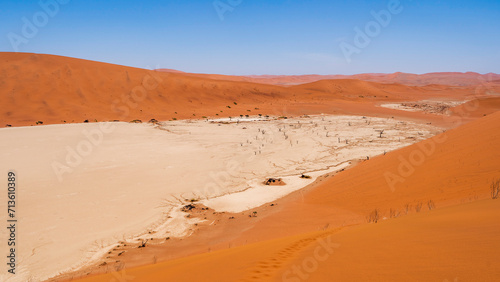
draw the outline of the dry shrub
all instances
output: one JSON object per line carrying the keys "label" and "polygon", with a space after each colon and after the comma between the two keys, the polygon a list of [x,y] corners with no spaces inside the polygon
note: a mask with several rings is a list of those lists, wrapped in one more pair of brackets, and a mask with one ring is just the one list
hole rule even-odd
{"label": "dry shrub", "polygon": [[367,217],[367,218],[368,223],[375,222],[373,223],[377,223],[379,219],[380,214],[379,213],[378,209],[376,209],[372,211]]}
{"label": "dry shrub", "polygon": [[422,205],[422,203],[420,202],[415,205],[415,210],[417,213],[421,211]]}
{"label": "dry shrub", "polygon": [[490,186],[491,190],[491,195],[492,199],[497,199],[500,193],[500,179],[495,180],[497,181],[493,180]]}
{"label": "dry shrub", "polygon": [[390,218],[395,218],[399,215],[395,212],[397,211],[391,208],[390,211]]}
{"label": "dry shrub", "polygon": [[435,208],[435,203],[431,200],[430,199],[427,203],[428,209],[431,210]]}
{"label": "dry shrub", "polygon": [[407,203],[408,204],[405,204],[404,209],[406,216],[408,214],[411,209],[411,205]]}

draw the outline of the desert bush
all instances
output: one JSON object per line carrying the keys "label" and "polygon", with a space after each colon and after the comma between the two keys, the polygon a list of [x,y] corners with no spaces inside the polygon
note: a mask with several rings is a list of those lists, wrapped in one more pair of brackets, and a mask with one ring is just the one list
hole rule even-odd
{"label": "desert bush", "polygon": [[390,218],[394,218],[397,217],[396,210],[395,210],[391,208],[390,211]]}
{"label": "desert bush", "polygon": [[428,209],[431,210],[435,208],[435,205],[433,201],[431,200],[430,199],[427,203]]}
{"label": "desert bush", "polygon": [[491,195],[492,199],[497,199],[500,193],[500,179],[495,180],[497,181],[493,180],[490,186],[491,191]]}
{"label": "desert bush", "polygon": [[406,203],[404,207],[405,213],[406,214],[408,214],[411,209],[411,205],[407,203],[407,205]]}
{"label": "desert bush", "polygon": [[37,120],[36,125],[41,125],[44,123],[42,121],[38,121]]}
{"label": "desert bush", "polygon": [[378,209],[376,209],[372,211],[367,217],[367,218],[368,223],[372,223],[370,222],[376,223],[378,222],[380,214],[379,213]]}
{"label": "desert bush", "polygon": [[415,210],[417,213],[421,211],[422,205],[422,203],[420,202],[415,205]]}

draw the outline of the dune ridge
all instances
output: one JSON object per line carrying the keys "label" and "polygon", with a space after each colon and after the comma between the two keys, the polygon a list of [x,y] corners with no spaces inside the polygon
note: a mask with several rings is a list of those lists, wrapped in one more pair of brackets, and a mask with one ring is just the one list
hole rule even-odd
{"label": "dune ridge", "polygon": [[[481,74],[474,72],[441,72],[421,74],[415,74],[398,72],[390,74],[378,73],[370,73],[351,75],[258,75],[236,76],[226,75],[190,73],[182,72],[191,76],[202,77],[220,80],[239,81],[288,86],[315,82],[321,80],[344,79],[352,79],[389,84],[395,83],[415,86],[438,85],[461,86],[472,86],[484,83],[490,83],[498,86],[500,83],[500,75],[493,73]],[[158,71],[167,72],[181,72],[176,70],[168,69],[158,69]]]}
{"label": "dune ridge", "polygon": [[212,78],[196,77],[191,74],[153,71],[59,56],[23,53],[0,53],[0,98],[8,105],[0,113],[0,126],[26,126],[40,124],[51,124],[74,123],[117,120],[129,122],[135,120],[147,121],[151,119],[162,120],[201,118],[205,117],[224,117],[246,115],[294,115],[327,113],[332,114],[351,114],[362,115],[367,112],[380,116],[397,116],[414,119],[429,118],[421,113],[406,113],[395,110],[376,108],[379,103],[391,101],[411,101],[429,98],[452,99],[461,100],[478,98],[477,87],[429,86],[404,86],[400,84],[384,84],[348,79],[319,81],[304,85],[289,87],[241,81],[216,80]]}

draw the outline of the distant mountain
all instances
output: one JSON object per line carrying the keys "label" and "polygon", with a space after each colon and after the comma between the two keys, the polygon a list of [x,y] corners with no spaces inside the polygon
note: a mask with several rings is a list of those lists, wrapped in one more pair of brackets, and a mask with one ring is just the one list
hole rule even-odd
{"label": "distant mountain", "polygon": [[[185,73],[185,74],[199,77],[203,77],[213,79],[233,81],[241,81],[279,85],[295,85],[313,82],[328,79],[355,79],[383,83],[396,83],[415,86],[423,86],[437,84],[453,86],[471,86],[485,84],[496,84],[500,85],[500,74],[489,73],[487,74],[482,74],[471,72],[463,73],[455,72],[430,73],[421,75],[398,72],[392,74],[372,73],[352,75],[293,75],[289,76],[275,75],[261,75],[239,76],[234,76],[210,74],[203,74]],[[179,72],[174,70],[160,69],[157,71],[170,72]]]}

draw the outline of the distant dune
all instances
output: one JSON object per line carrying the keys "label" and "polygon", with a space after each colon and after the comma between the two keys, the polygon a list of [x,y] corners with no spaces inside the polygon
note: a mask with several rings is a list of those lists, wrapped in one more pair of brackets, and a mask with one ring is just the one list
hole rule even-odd
{"label": "distant dune", "polygon": [[[357,79],[365,81],[384,83],[396,83],[415,86],[423,86],[435,84],[454,86],[472,86],[482,84],[489,84],[500,85],[500,74],[489,73],[487,74],[481,74],[473,72],[462,73],[458,72],[444,72],[421,74],[422,75],[399,72],[391,74],[383,74],[371,73],[351,75],[264,75],[236,76],[209,74],[200,74],[188,73],[182,72],[192,76],[231,81],[241,81],[279,85],[294,85],[314,82],[319,80],[340,79]],[[167,69],[158,69],[158,71],[167,72],[179,72],[179,71]]]}
{"label": "distant dune", "polygon": [[430,119],[421,113],[410,113],[376,107],[378,104],[390,101],[411,101],[432,98],[466,100],[481,97],[490,88],[480,89],[474,86],[462,87],[435,85],[421,87],[361,81],[355,79],[325,80],[289,87],[266,84],[259,84],[254,81],[233,81],[217,75],[201,76],[171,71],[165,72],[146,70],[65,57],[24,53],[0,53],[0,97],[6,106],[0,112],[0,126],[27,126],[42,122],[48,124],[74,123],[116,120],[125,121],[139,120],[146,121],[152,119],[163,120],[211,117],[221,117],[264,114],[275,115],[294,115],[327,113],[332,114],[353,114],[362,115],[367,112],[382,116],[398,116],[415,119]]}

